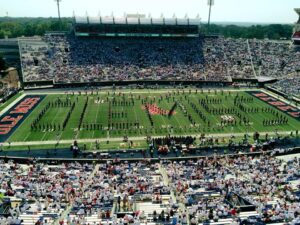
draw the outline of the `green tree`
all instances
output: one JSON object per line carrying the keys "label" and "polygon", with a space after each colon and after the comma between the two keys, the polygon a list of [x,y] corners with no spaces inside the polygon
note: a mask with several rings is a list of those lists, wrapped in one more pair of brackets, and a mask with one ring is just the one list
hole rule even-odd
{"label": "green tree", "polygon": [[21,36],[25,36],[44,35],[46,31],[57,31],[59,30],[68,31],[71,29],[72,25],[72,19],[70,18],[64,18],[63,17],[62,22],[61,26],[57,18],[8,18],[0,17],[0,38],[5,38],[3,37],[8,36],[10,38],[20,37]]}
{"label": "green tree", "polygon": [[[289,39],[292,35],[293,29],[292,25],[273,24],[269,25],[256,25],[248,26],[226,25],[211,24],[209,29],[209,33],[212,34],[217,34],[222,35],[226,37],[237,38],[251,38],[262,39],[266,38],[273,39],[282,39],[280,38]],[[201,29],[204,34],[208,34],[208,28],[207,24],[203,24],[205,25],[202,25]]]}
{"label": "green tree", "polygon": [[[62,23],[60,24],[57,18],[14,18],[0,17],[0,38],[7,36],[11,38],[23,36],[44,35],[46,31],[70,31],[72,26],[73,20],[72,18],[62,18]],[[233,25],[229,25],[211,24],[209,28],[209,34],[218,34],[222,35],[226,37],[239,38],[254,38],[261,39],[265,38],[274,39],[279,39],[283,38],[288,39],[292,36],[293,26],[288,24],[284,25],[280,24],[263,25],[241,26]],[[207,34],[208,32],[208,27],[206,23],[201,26],[202,33]]]}

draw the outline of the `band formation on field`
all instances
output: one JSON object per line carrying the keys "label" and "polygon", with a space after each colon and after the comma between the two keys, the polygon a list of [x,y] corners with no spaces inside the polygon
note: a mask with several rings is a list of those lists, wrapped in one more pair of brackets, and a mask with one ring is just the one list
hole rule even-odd
{"label": "band formation on field", "polygon": [[1,116],[1,128],[0,137],[2,142],[58,141],[63,140],[99,139],[123,137],[145,137],[149,136],[227,134],[284,131],[298,130],[299,126],[299,109],[275,98],[261,91],[244,91],[217,89],[209,90],[197,89],[179,90],[157,91],[151,93],[114,91],[100,92],[96,91],[86,92],[69,92],[64,94],[34,95],[26,95]]}

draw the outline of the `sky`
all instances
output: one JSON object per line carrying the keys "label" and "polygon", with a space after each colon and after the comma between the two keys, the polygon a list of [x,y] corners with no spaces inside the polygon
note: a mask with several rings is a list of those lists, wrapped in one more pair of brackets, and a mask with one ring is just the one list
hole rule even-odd
{"label": "sky", "polygon": [[[208,0],[129,0],[61,0],[61,17],[71,17],[74,11],[76,16],[84,16],[87,12],[89,16],[96,16],[100,14],[102,16],[108,16],[113,15],[117,17],[121,17],[126,13],[137,13],[149,15],[153,17],[160,17],[162,13],[166,17],[171,17],[175,14],[178,18],[182,18],[187,14],[191,19],[199,15],[203,22],[208,20]],[[212,9],[211,22],[240,22],[263,23],[293,23],[297,21],[298,17],[293,8],[300,8],[300,0],[214,0],[214,5]],[[55,0],[0,0],[0,17],[7,15],[11,17],[57,17],[57,8]]]}

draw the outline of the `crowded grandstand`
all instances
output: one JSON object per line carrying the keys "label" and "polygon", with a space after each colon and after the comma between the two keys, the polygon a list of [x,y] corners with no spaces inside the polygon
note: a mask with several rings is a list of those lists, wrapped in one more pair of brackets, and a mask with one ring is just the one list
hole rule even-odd
{"label": "crowded grandstand", "polygon": [[196,25],[197,21],[171,20],[165,19],[168,25],[148,20],[142,21],[129,21],[125,22],[115,18],[99,23],[100,19],[87,18],[74,18],[74,29],[72,34],[60,33],[49,33],[42,37],[24,38],[19,40],[23,78],[26,85],[37,85],[41,82],[49,82],[53,84],[101,82],[148,81],[196,81],[231,82],[237,79],[248,80],[258,80],[262,79],[279,80],[279,82],[271,86],[290,95],[299,95],[299,85],[292,89],[287,87],[291,81],[295,84],[299,83],[297,76],[300,68],[299,53],[289,41],[282,41],[247,39],[235,39],[216,36],[206,37],[201,34],[201,29]]}
{"label": "crowded grandstand", "polygon": [[13,47],[19,50],[22,92],[17,78],[12,86],[12,78],[7,79],[8,69],[2,72],[4,81],[0,94],[1,107],[0,116],[0,225],[180,225],[300,225],[300,169],[299,146],[300,110],[298,106],[300,94],[300,52],[296,45],[300,36],[298,26],[290,40],[248,39],[235,39],[213,34],[207,35],[203,33],[199,19],[157,18],[139,16],[133,17],[74,17],[72,31],[48,32],[43,36],[20,37]]}
{"label": "crowded grandstand", "polygon": [[158,164],[145,161],[135,162],[122,162],[115,160],[100,164],[83,164],[77,163],[49,164],[33,160],[24,165],[10,160],[5,162],[1,160],[1,186],[2,200],[0,220],[1,224],[38,224],[42,225],[55,224],[89,225],[100,224],[233,224],[299,224],[300,220],[299,189],[299,158],[287,157],[275,157],[276,151],[284,153],[284,149],[274,149],[274,155],[222,157],[201,158],[197,160],[177,161],[162,161]]}
{"label": "crowded grandstand", "polygon": [[293,49],[289,42],[279,42],[263,40],[229,39],[221,37],[206,38],[200,37],[190,38],[170,38],[164,39],[156,38],[152,39],[128,37],[118,38],[105,38],[100,40],[81,38],[70,35],[53,35],[49,34],[37,40],[22,40],[20,46],[23,70],[24,82],[43,81],[53,81],[57,83],[116,81],[149,80],[175,80],[182,81],[187,80],[202,81],[230,81],[235,78],[246,79],[253,79],[260,76],[280,79],[296,72],[299,67],[299,52]]}

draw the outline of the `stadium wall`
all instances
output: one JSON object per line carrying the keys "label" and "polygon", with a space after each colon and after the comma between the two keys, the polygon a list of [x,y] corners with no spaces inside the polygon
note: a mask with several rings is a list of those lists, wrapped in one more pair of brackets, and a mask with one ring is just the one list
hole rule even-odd
{"label": "stadium wall", "polygon": [[258,85],[263,87],[263,83],[259,83],[257,79],[234,79],[231,81],[205,81],[201,80],[197,81],[193,80],[158,80],[160,81],[151,80],[139,81],[141,80],[127,81],[111,81],[91,82],[69,83],[54,83],[50,81],[24,82],[24,88],[28,90],[29,89],[40,89],[49,88],[50,85],[54,88],[75,88],[91,86],[101,87],[110,86],[117,86],[140,85],[159,85],[163,86],[168,85],[183,85],[206,86],[213,86],[220,87],[229,86],[235,83],[245,83],[249,84],[249,83]]}
{"label": "stadium wall", "polygon": [[[16,162],[21,163],[28,162],[32,162],[37,160],[41,162],[50,162],[54,164],[57,163],[64,163],[73,162],[75,161],[81,163],[96,163],[94,162],[101,163],[105,163],[108,161],[113,161],[116,159],[114,158],[107,158],[103,159],[95,158],[42,158],[22,157],[21,157],[0,156],[0,160],[8,161],[9,160],[13,160]],[[192,160],[197,160],[201,158],[211,158],[216,156],[189,156],[187,157],[168,157],[163,159],[168,160],[175,161]],[[117,160],[124,161],[137,162],[145,160],[145,158],[121,158]],[[267,153],[271,153],[271,151],[267,151],[265,152],[260,152],[244,153],[244,155],[251,155],[256,156]],[[158,162],[162,159],[160,158],[148,158],[146,159],[150,162],[154,162],[154,163]],[[235,157],[238,155],[236,154],[227,154],[228,157]]]}
{"label": "stadium wall", "polygon": [[[10,161],[8,160],[13,160],[18,163],[33,163],[37,161],[41,162],[45,162],[50,164],[65,163],[73,162],[75,161],[79,163],[106,163],[107,161],[111,161],[111,162],[115,161],[115,158],[106,158],[102,159],[96,158],[46,158],[24,157],[16,157],[4,156],[0,156],[0,160],[4,160],[6,162]],[[198,160],[202,158],[212,158],[216,157],[212,154],[211,156],[198,156],[176,157],[171,157],[163,158],[165,160],[175,161],[194,160],[194,161]],[[273,153],[272,149],[267,151],[259,151],[255,152],[243,153],[243,155],[254,156],[252,157],[258,156],[263,154],[267,154],[271,155]],[[294,147],[291,151],[284,153],[278,153],[275,155],[282,156],[280,155],[299,154],[300,152],[300,147]],[[137,162],[146,160],[143,158],[120,158],[117,160],[124,161]],[[147,158],[146,159],[149,163],[156,163],[162,160],[160,159],[162,158]],[[227,157],[230,157],[235,158],[235,157],[240,155],[239,153],[237,154],[226,154]],[[225,155],[218,155],[219,157],[223,157]]]}

